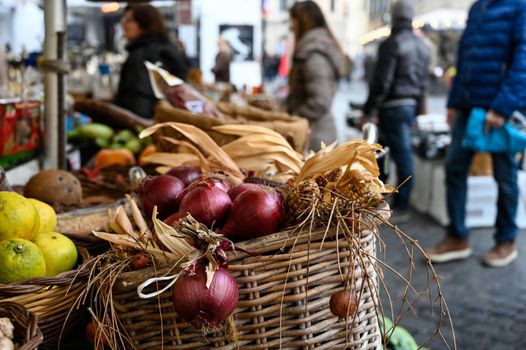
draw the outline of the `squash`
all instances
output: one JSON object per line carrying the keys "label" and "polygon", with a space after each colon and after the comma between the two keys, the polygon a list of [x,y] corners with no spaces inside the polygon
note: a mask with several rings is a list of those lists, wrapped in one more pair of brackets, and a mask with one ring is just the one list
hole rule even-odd
{"label": "squash", "polygon": [[128,166],[132,166],[136,164],[135,158],[132,152],[125,148],[119,148],[115,149],[103,149],[98,152],[95,157],[95,166],[99,168],[105,168],[114,165]]}
{"label": "squash", "polygon": [[148,163],[147,162],[145,159],[148,156],[156,152],[156,146],[152,144],[144,148],[140,154],[139,159],[139,165],[142,166]]}

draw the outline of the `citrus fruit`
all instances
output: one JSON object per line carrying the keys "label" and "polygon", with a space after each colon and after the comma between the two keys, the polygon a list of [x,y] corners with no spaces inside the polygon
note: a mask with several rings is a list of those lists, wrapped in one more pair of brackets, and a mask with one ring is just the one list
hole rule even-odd
{"label": "citrus fruit", "polygon": [[41,277],[45,276],[46,268],[44,257],[39,248],[33,243],[25,239],[13,238],[0,242],[0,266],[3,266],[0,270],[0,283],[6,284],[34,277]]}
{"label": "citrus fruit", "polygon": [[30,240],[38,233],[37,231],[39,227],[39,216],[37,211],[31,202],[23,196],[13,192],[0,192],[0,241],[12,238],[21,238]]}
{"label": "citrus fruit", "polygon": [[77,261],[78,253],[75,245],[68,237],[56,232],[44,232],[37,234],[33,241],[40,249],[44,257],[46,265],[46,276],[54,276],[66,271],[69,271],[73,269]]}
{"label": "citrus fruit", "polygon": [[57,216],[53,208],[48,204],[33,198],[27,198],[33,205],[37,211],[39,215],[39,228],[37,231],[38,233],[43,232],[51,232],[55,230],[57,225]]}

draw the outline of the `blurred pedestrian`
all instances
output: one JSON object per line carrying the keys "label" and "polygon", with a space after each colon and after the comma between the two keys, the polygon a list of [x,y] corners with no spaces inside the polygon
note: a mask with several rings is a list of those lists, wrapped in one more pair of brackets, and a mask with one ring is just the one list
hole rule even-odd
{"label": "blurred pedestrian", "polygon": [[266,81],[271,81],[276,77],[278,70],[279,62],[280,60],[278,56],[274,54],[269,54],[265,49],[263,56],[263,63],[264,77]]}
{"label": "blurred pedestrian", "polygon": [[428,46],[419,38],[413,32],[412,22],[415,12],[412,2],[405,0],[400,0],[394,4],[391,10],[392,21],[392,28],[391,35],[380,45],[372,83],[370,87],[368,98],[364,106],[364,119],[368,120],[375,109],[378,109],[378,121],[381,143],[390,148],[390,154],[396,165],[397,175],[397,185],[404,183],[394,197],[392,204],[393,213],[392,222],[397,223],[409,220],[409,205],[412,186],[413,167],[410,134],[410,128],[425,104],[425,91],[427,87],[430,50]]}
{"label": "blurred pedestrian", "polygon": [[128,51],[128,56],[121,69],[120,79],[115,103],[120,106],[146,118],[153,118],[155,105],[157,101],[152,89],[148,73],[144,63],[148,61],[160,65],[172,74],[186,81],[188,67],[186,58],[176,46],[172,43],[162,15],[154,6],[140,5],[127,6],[121,21],[125,38],[127,42],[126,50]]}
{"label": "blurred pedestrian", "polygon": [[296,2],[290,10],[291,28],[295,38],[295,45],[293,54],[292,65],[289,76],[289,94],[287,100],[287,106],[288,112],[308,119],[311,126],[310,149],[315,150],[320,149],[320,143],[332,143],[337,137],[334,119],[331,113],[331,107],[336,91],[339,79],[344,77],[345,71],[345,58],[340,47],[329,29],[326,21],[318,5],[313,1]]}
{"label": "blurred pedestrian", "polygon": [[223,37],[219,37],[218,42],[218,52],[215,58],[215,64],[212,70],[215,76],[215,81],[219,82],[230,83],[230,65],[232,61],[233,55],[231,47],[228,43]]}
{"label": "blurred pedestrian", "polygon": [[[452,260],[467,258],[471,253],[468,240],[469,231],[465,223],[467,192],[467,181],[474,152],[461,146],[468,117],[472,109],[478,107],[486,110],[486,128],[500,128],[510,117],[514,111],[526,108],[526,0],[478,0],[472,6],[468,16],[467,25],[460,42],[458,53],[457,71],[449,94],[447,118],[452,130],[452,140],[445,160],[447,205],[450,222],[444,239],[436,246],[426,252],[433,262],[446,262]],[[519,255],[515,242],[518,228],[515,222],[519,197],[518,180],[518,163],[513,154],[503,153],[492,153],[493,175],[498,185],[497,214],[494,246],[484,255],[483,262],[487,265],[495,267],[506,266]]]}

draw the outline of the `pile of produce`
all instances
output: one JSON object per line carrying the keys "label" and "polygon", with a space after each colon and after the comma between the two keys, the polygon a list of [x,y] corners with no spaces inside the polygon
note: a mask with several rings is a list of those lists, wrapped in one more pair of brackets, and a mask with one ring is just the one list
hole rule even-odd
{"label": "pile of produce", "polygon": [[[95,264],[98,273],[93,275],[89,285],[105,298],[95,301],[93,309],[94,323],[105,327],[96,327],[96,340],[113,346],[132,344],[124,331],[112,303],[112,291],[119,275],[124,272],[153,267],[151,274],[137,290],[139,298],[152,298],[172,288],[174,309],[181,318],[206,333],[224,328],[230,342],[236,339],[232,314],[238,302],[238,285],[228,270],[228,251],[235,250],[237,242],[249,240],[286,230],[299,237],[310,237],[315,230],[324,230],[328,240],[345,240],[346,249],[353,252],[345,276],[340,270],[343,288],[332,295],[326,306],[339,319],[354,321],[358,314],[360,299],[366,287],[374,294],[373,301],[377,303],[376,276],[383,276],[379,266],[375,266],[375,274],[352,273],[356,267],[364,272],[374,259],[362,245],[360,234],[365,230],[378,234],[377,225],[382,222],[390,225],[403,240],[409,238],[387,221],[389,210],[384,204],[384,195],[396,190],[380,182],[376,156],[382,147],[358,141],[324,147],[306,160],[292,149],[280,135],[260,127],[223,125],[216,130],[240,136],[233,143],[220,147],[204,132],[188,124],[164,123],[144,130],[140,136],[149,136],[162,128],[172,128],[182,135],[179,139],[164,137],[166,141],[185,147],[187,153],[153,153],[147,160],[162,165],[157,169],[164,174],[144,178],[132,196],[127,196],[131,219],[123,206],[110,213],[110,227],[108,232],[94,232],[96,236],[112,243],[113,249],[98,258]],[[160,266],[170,267],[168,273],[158,276],[155,271]],[[160,281],[166,286],[158,290]]]}
{"label": "pile of produce", "polygon": [[[110,225],[113,232],[94,232],[96,236],[113,243],[114,249],[98,260],[106,273],[95,277],[90,283],[98,288],[107,288],[110,295],[112,286],[101,287],[100,281],[115,280],[108,276],[115,272],[166,264],[173,266],[173,296],[174,308],[181,317],[204,331],[216,330],[225,324],[237,304],[237,285],[227,268],[226,251],[235,249],[234,242],[252,239],[282,231],[286,224],[295,225],[304,218],[305,202],[315,206],[318,202],[304,198],[305,193],[312,195],[306,187],[307,182],[315,184],[324,209],[335,201],[336,195],[347,195],[356,189],[374,188],[375,194],[369,202],[358,201],[362,207],[376,206],[382,198],[381,193],[386,190],[379,181],[373,181],[374,175],[367,176],[369,163],[378,147],[359,142],[332,150],[325,149],[305,162],[280,135],[260,127],[221,126],[218,130],[241,136],[232,144],[221,148],[203,132],[189,125],[171,123],[164,125],[158,125],[144,131],[142,135],[147,136],[163,127],[172,127],[185,136],[188,142],[167,138],[171,142],[181,144],[194,153],[182,154],[153,154],[150,158],[162,163],[163,175],[146,177],[134,192],[138,205],[131,196],[127,196],[133,220],[129,219],[123,206],[111,214]],[[356,296],[342,291],[331,299],[331,308],[338,317],[346,318],[356,313]],[[279,187],[258,183],[246,183],[252,173],[261,176],[270,171],[272,180],[281,177],[289,180],[289,184],[281,183]],[[114,324],[115,312],[96,304],[97,323]],[[110,333],[98,336],[112,342],[119,342]],[[366,165],[360,167],[348,166],[352,162]],[[153,281],[146,281],[139,292],[147,287]]]}
{"label": "pile of produce", "polygon": [[140,163],[141,156],[143,157],[147,154],[151,153],[153,149],[151,138],[139,138],[137,134],[142,131],[142,127],[136,127],[134,131],[128,129],[124,129],[116,132],[110,127],[106,125],[98,123],[92,123],[78,127],[68,134],[68,140],[73,143],[94,142],[101,150],[96,155],[94,160],[96,168],[105,168],[114,165],[130,166],[137,164],[137,156]]}
{"label": "pile of produce", "polygon": [[73,269],[77,262],[77,250],[75,244],[67,237],[54,231],[57,224],[56,214],[52,207],[43,202],[34,199],[26,198],[14,192],[0,192],[0,242],[0,283],[5,284],[14,283],[26,279],[35,277],[54,276]]}

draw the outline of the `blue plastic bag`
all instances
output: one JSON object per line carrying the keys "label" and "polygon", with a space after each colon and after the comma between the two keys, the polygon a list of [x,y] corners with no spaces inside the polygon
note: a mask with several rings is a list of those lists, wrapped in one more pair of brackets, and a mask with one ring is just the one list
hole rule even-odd
{"label": "blue plastic bag", "polygon": [[474,108],[470,113],[466,127],[463,142],[463,147],[478,152],[501,153],[510,153],[514,154],[519,152],[523,152],[526,148],[526,134],[520,131],[509,123],[505,123],[501,128],[491,128],[487,134],[484,129],[486,117],[486,111],[480,108]]}

